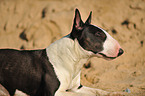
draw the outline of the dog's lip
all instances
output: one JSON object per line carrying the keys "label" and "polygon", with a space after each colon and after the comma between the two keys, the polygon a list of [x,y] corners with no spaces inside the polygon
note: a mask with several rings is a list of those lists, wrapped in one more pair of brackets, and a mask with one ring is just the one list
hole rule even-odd
{"label": "dog's lip", "polygon": [[104,58],[108,60],[111,60],[117,58],[115,57],[109,57],[102,53],[97,53],[100,55]]}

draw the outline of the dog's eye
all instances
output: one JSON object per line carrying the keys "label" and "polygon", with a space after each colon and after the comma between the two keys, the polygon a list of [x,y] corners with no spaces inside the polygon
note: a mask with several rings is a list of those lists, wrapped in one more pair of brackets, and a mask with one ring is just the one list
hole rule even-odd
{"label": "dog's eye", "polygon": [[101,33],[100,32],[96,32],[95,35],[95,36],[100,37],[101,35]]}

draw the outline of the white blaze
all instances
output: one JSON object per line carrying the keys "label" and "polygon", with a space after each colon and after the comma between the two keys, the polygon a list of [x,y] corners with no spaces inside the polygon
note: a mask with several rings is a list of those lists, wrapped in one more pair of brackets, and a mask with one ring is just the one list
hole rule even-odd
{"label": "white blaze", "polygon": [[[101,53],[107,56],[108,57],[117,57],[119,52],[120,47],[121,48],[118,42],[113,38],[104,30],[100,28],[106,35],[107,37],[103,45],[103,49],[104,48],[101,52],[98,53]],[[99,27],[98,26],[98,28],[99,28]]]}

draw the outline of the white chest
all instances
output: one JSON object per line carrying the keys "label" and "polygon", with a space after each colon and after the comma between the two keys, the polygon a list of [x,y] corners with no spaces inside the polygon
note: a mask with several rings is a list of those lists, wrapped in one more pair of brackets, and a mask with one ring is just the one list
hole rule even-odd
{"label": "white chest", "polygon": [[81,69],[84,63],[88,60],[89,56],[89,51],[88,53],[82,49],[78,43],[79,42],[76,42],[69,38],[65,37],[57,41],[48,47],[46,51],[47,51],[47,54],[50,61],[53,66],[57,76],[61,84],[59,89],[64,90],[71,89],[75,87],[76,85],[77,87],[78,81],[80,84],[80,75]]}

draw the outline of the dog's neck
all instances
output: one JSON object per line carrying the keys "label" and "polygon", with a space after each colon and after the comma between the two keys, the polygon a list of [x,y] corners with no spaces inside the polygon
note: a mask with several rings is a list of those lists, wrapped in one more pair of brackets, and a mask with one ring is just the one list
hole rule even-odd
{"label": "dog's neck", "polygon": [[[47,53],[48,57],[54,68],[58,77],[59,75],[60,77],[57,78],[61,79],[61,76],[65,75],[71,76],[71,78],[75,78],[75,77],[80,71],[84,63],[89,59],[92,54],[92,53],[83,49],[79,44],[77,40],[78,39],[72,40],[70,37],[69,39],[69,35],[62,38],[63,39],[58,40],[50,45],[51,46],[47,47]],[[62,70],[61,71],[57,72],[58,70]]]}

